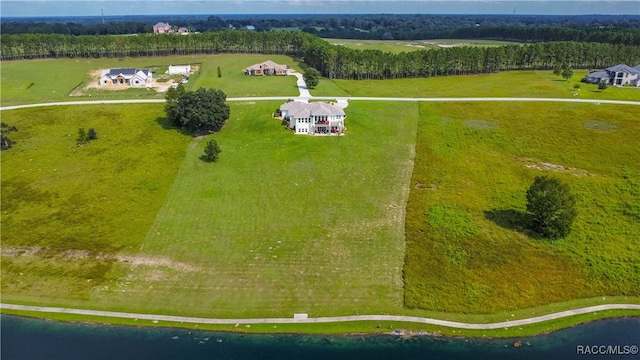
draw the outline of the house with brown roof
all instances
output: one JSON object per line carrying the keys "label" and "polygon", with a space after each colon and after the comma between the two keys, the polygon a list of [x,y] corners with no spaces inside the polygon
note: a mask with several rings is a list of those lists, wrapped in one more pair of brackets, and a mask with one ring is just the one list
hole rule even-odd
{"label": "house with brown roof", "polygon": [[154,34],[169,34],[173,32],[171,26],[167,23],[159,22],[153,26],[153,28]]}
{"label": "house with brown roof", "polygon": [[256,64],[244,69],[246,75],[258,76],[269,75],[287,75],[290,68],[286,65],[280,65],[270,60],[268,60],[262,63]]}
{"label": "house with brown roof", "polygon": [[315,102],[309,103],[297,101],[291,101],[280,106],[280,113],[283,120],[286,120],[288,128],[292,130],[297,134],[320,135],[342,135],[345,129],[344,122],[346,116],[344,110],[339,106],[323,102]]}
{"label": "house with brown roof", "polygon": [[631,67],[625,64],[614,65],[603,70],[595,70],[586,75],[585,82],[598,84],[603,83],[609,85],[621,86],[626,85],[640,87],[640,64],[633,67]]}

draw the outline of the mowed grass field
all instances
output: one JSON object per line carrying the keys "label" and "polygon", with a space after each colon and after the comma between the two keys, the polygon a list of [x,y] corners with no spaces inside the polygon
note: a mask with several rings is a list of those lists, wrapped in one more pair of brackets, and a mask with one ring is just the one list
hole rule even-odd
{"label": "mowed grass field", "polygon": [[[617,87],[611,86],[604,90],[599,90],[597,85],[583,83],[579,81],[589,72],[585,70],[575,70],[574,75],[569,81],[555,75],[550,71],[512,71],[489,74],[448,76],[414,79],[366,80],[333,80],[322,78],[315,90],[311,90],[312,95],[319,96],[408,97],[513,97],[605,99],[640,101],[640,89],[631,87]],[[575,83],[580,85],[580,91],[574,88]]]}
{"label": "mowed grass field", "polygon": [[[231,118],[220,133],[191,141],[157,123],[161,105],[130,106],[123,113],[138,112],[137,122],[144,124],[145,132],[125,131],[125,124],[113,124],[122,133],[107,131],[105,124],[119,108],[115,106],[73,108],[96,116],[89,125],[79,120],[66,124],[66,117],[82,118],[65,108],[2,113],[23,134],[15,148],[3,153],[2,194],[3,220],[3,301],[49,304],[131,311],[220,317],[247,316],[293,316],[293,312],[306,312],[313,316],[395,311],[402,308],[402,269],[404,253],[404,205],[408,195],[419,104],[375,103],[352,103],[347,109],[347,135],[340,137],[295,136],[270,116],[279,102],[231,103]],[[77,237],[97,238],[85,224],[98,222],[102,233],[115,233],[103,239],[109,256],[76,251],[78,244],[62,236],[56,244],[58,251],[44,251],[50,246],[47,238],[28,236],[29,232],[54,233],[87,229]],[[29,196],[30,190],[6,186],[4,182],[32,183],[31,172],[43,171],[29,168],[27,174],[21,172],[33,157],[48,167],[40,191],[59,189],[56,196]],[[32,142],[57,142],[50,132],[33,133],[30,129],[45,121],[72,134],[64,146],[33,149]],[[74,133],[79,125],[94,126],[105,137],[76,150]],[[223,152],[218,163],[204,163],[199,159],[207,139],[216,138]],[[52,205],[60,216],[76,215],[72,222],[51,222],[46,227],[35,220],[46,219]],[[105,261],[99,280],[83,274],[90,262]],[[73,168],[73,177],[50,178],[53,169]],[[127,186],[108,177],[123,165]],[[95,180],[100,189],[95,196],[84,196]],[[104,177],[99,177],[90,164],[104,164]],[[134,159],[121,161],[110,152],[124,152]],[[108,149],[81,156],[93,146]],[[160,143],[168,147],[166,155],[157,154]],[[132,145],[114,149],[107,141]],[[149,198],[140,198],[137,192],[154,194]],[[78,203],[68,204],[68,200],[79,196]],[[102,209],[110,201],[113,212]],[[85,209],[100,209],[85,215]],[[35,212],[46,214],[38,217],[31,215]]]}
{"label": "mowed grass field", "polygon": [[[405,303],[406,307],[463,313],[493,313],[576,299],[600,296],[604,299],[616,295],[640,296],[640,150],[637,146],[640,132],[636,106],[581,104],[484,103],[431,104],[422,103],[416,150],[416,157],[406,221]],[[526,190],[538,175],[555,176],[568,183],[578,200],[578,216],[569,237],[551,242],[540,238],[527,231]]]}
{"label": "mowed grass field", "polygon": [[[214,87],[222,90],[230,97],[263,96],[295,96],[299,94],[296,84],[296,78],[292,76],[249,77],[244,75],[243,69],[256,63],[271,60],[297,70],[297,62],[290,58],[282,55],[224,54],[220,55],[205,55],[158,57],[126,58],[121,61],[115,58],[89,59],[54,59],[15,61],[4,61],[1,65],[0,89],[2,93],[1,106],[31,103],[66,101],[93,100],[88,97],[68,96],[72,91],[85,89],[86,85],[95,79],[89,74],[101,69],[134,67],[157,69],[163,73],[169,65],[184,64],[192,64],[199,69],[185,85],[187,89],[196,89],[200,87]],[[84,92],[95,96],[106,96],[110,98],[145,98],[162,98],[165,94],[145,89],[109,90],[92,89]],[[221,67],[222,77],[217,77],[217,67]]]}
{"label": "mowed grass field", "polygon": [[396,53],[407,52],[419,50],[433,49],[441,47],[469,46],[474,47],[495,47],[518,43],[514,42],[489,40],[473,40],[451,39],[419,40],[408,41],[404,40],[372,40],[350,39],[345,39],[325,38],[324,40],[334,45],[339,45],[358,50],[379,50],[383,52]]}

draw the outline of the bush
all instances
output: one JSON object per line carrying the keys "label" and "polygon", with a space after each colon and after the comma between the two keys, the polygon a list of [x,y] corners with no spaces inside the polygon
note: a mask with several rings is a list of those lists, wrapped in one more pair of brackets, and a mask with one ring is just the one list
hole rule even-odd
{"label": "bush", "polygon": [[18,131],[17,130],[16,126],[11,126],[1,121],[0,126],[0,143],[1,147],[0,150],[6,150],[10,148],[11,148],[14,143],[14,141],[9,138],[8,135],[9,133]]}
{"label": "bush", "polygon": [[205,147],[204,154],[202,157],[203,160],[207,162],[216,162],[221,152],[221,150],[218,145],[216,140],[210,140]]}
{"label": "bush", "polygon": [[79,128],[78,134],[78,138],[76,140],[78,146],[80,146],[84,145],[89,142],[97,139],[97,133],[95,129],[93,128],[89,128],[86,132],[84,128]]}
{"label": "bush", "polygon": [[598,89],[603,90],[607,89],[608,85],[604,82],[601,82],[598,87]]}
{"label": "bush", "polygon": [[86,137],[87,142],[89,141],[96,140],[97,138],[97,133],[95,129],[93,128],[89,128],[87,132]]}
{"label": "bush", "polygon": [[573,87],[575,89],[580,89],[581,87],[581,85],[579,84],[574,84]]}

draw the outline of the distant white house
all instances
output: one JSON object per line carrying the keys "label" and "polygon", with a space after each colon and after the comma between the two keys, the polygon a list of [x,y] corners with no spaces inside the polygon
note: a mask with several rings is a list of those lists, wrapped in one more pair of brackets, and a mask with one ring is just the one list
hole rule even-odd
{"label": "distant white house", "polygon": [[286,65],[280,65],[270,60],[268,60],[262,63],[256,64],[244,69],[246,75],[258,76],[265,75],[287,75],[290,68]]}
{"label": "distant white house", "polygon": [[591,71],[586,77],[586,82],[599,84],[602,83],[619,86],[628,85],[640,87],[640,64],[633,67],[628,66],[625,64],[620,64],[601,70]]}
{"label": "distant white house", "polygon": [[167,70],[167,74],[172,75],[183,75],[188,76],[190,73],[191,69],[190,65],[170,65]]}
{"label": "distant white house", "polygon": [[280,112],[283,119],[287,121],[287,127],[292,130],[297,134],[321,135],[342,135],[345,129],[344,125],[345,115],[344,110],[339,106],[323,102],[316,102],[308,103],[295,101],[291,101],[280,106]]}
{"label": "distant white house", "polygon": [[152,82],[153,78],[152,72],[147,69],[124,68],[120,69],[109,69],[101,71],[100,85],[104,86],[115,85],[126,85],[136,87],[142,87],[148,85]]}

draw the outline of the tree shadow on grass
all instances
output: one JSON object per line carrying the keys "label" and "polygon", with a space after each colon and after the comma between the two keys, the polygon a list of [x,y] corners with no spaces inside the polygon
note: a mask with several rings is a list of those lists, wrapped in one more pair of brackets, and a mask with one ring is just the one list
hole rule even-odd
{"label": "tree shadow on grass", "polygon": [[539,238],[539,235],[530,229],[530,225],[534,217],[530,214],[519,210],[511,209],[493,209],[484,212],[484,217],[501,227],[519,232],[531,238]]}
{"label": "tree shadow on grass", "polygon": [[169,119],[165,117],[159,117],[156,119],[156,123],[157,123],[165,130],[172,130],[177,129],[176,127],[172,125]]}

